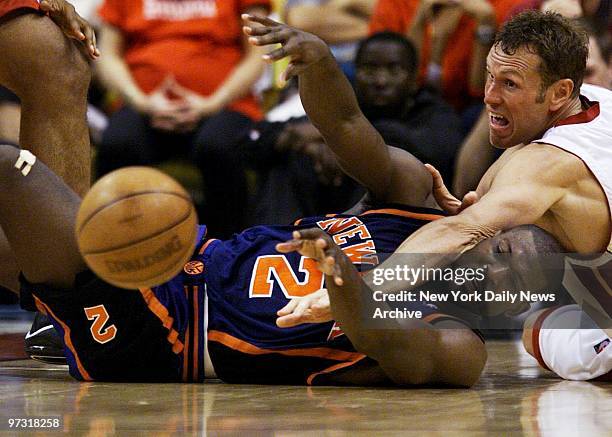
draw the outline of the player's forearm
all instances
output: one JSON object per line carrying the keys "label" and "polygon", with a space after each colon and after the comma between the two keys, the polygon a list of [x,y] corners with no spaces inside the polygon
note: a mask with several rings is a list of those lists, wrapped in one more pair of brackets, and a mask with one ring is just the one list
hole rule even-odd
{"label": "player's forearm", "polygon": [[[399,246],[395,253],[377,268],[393,270],[398,266],[402,268],[407,267],[415,269],[424,269],[443,268],[453,263],[464,252],[476,246],[479,242],[496,234],[498,229],[476,224],[475,220],[467,220],[460,216],[453,216],[430,223],[416,232]],[[391,293],[400,290],[409,290],[422,285],[423,281],[419,281],[416,277],[409,280],[401,278],[394,278],[390,280],[385,280],[384,284],[383,293]],[[369,284],[373,283],[372,274],[364,275],[364,280]]]}
{"label": "player's forearm", "polygon": [[337,156],[338,160],[344,171],[366,187],[378,198],[385,198],[391,175],[391,162],[388,150],[381,136],[368,121],[360,110],[352,87],[330,53],[327,56],[301,73],[299,77],[300,96],[305,110],[309,118],[325,139],[327,144]]}
{"label": "player's forearm", "polygon": [[334,320],[340,323],[342,329],[358,351],[376,360],[390,379],[400,385],[415,385],[434,381],[435,359],[431,351],[437,351],[436,345],[439,340],[439,331],[433,329],[428,324],[417,319],[410,319],[402,321],[386,320],[384,326],[375,326],[373,316],[375,309],[385,306],[384,302],[374,302],[371,289],[362,281],[356,270],[349,261],[345,260],[341,270],[344,283],[341,287],[334,284],[332,277],[325,277],[330,300],[330,305]]}

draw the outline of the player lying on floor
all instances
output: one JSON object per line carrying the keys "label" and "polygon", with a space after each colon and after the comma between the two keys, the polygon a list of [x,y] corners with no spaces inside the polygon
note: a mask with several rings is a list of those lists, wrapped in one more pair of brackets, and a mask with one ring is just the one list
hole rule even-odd
{"label": "player lying on floor", "polygon": [[[297,384],[411,385],[429,383],[468,387],[477,381],[487,358],[484,344],[476,333],[460,322],[441,315],[435,306],[417,304],[424,317],[390,331],[381,331],[378,343],[363,342],[364,329],[349,321],[362,319],[349,294],[332,302],[341,322],[349,328],[344,335],[333,322],[281,328],[276,325],[277,312],[293,298],[322,289],[325,281],[315,262],[296,253],[280,254],[275,246],[292,238],[292,231],[318,227],[336,238],[347,254],[359,262],[364,255],[391,253],[408,234],[441,215],[439,210],[432,209],[431,178],[425,167],[409,155],[393,149],[394,180],[400,187],[412,187],[400,193],[389,185],[393,205],[386,205],[384,195],[376,209],[359,204],[361,214],[304,219],[295,226],[253,227],[227,241],[207,240],[205,226],[201,227],[194,257],[181,274],[166,284],[147,290],[123,290],[107,284],[88,271],[77,248],[74,234],[75,218],[81,199],[41,162],[36,160],[26,177],[16,166],[20,152],[11,146],[0,146],[0,179],[4,188],[0,193],[1,223],[22,268],[22,287],[32,293],[39,309],[49,315],[63,338],[71,375],[82,380],[145,381],[202,381],[209,351],[216,376],[227,382]],[[436,320],[443,321],[448,329],[435,329]]]}
{"label": "player lying on floor", "polygon": [[[422,318],[399,322],[390,329],[373,332],[360,322],[362,315],[351,293],[331,292],[333,318],[343,326],[342,332],[334,322],[302,325],[288,329],[276,326],[277,311],[286,306],[291,298],[306,295],[326,286],[316,262],[296,253],[278,253],[276,245],[290,240],[294,232],[315,227],[326,231],[356,264],[377,254],[392,253],[409,234],[441,216],[431,192],[432,180],[424,165],[406,152],[385,146],[377,132],[367,123],[361,133],[372,138],[371,147],[333,149],[345,169],[368,189],[373,203],[363,202],[346,215],[305,219],[293,226],[254,227],[227,241],[206,240],[206,228],[202,225],[195,254],[182,273],[169,282],[149,290],[124,291],[103,282],[86,269],[74,236],[75,218],[81,200],[41,162],[31,164],[28,172],[14,166],[20,159],[17,149],[0,146],[0,209],[0,222],[19,261],[23,287],[34,295],[38,308],[50,315],[64,340],[71,374],[80,380],[149,381],[202,381],[207,366],[226,382],[301,384],[408,385],[423,384],[470,386],[477,381],[487,359],[484,344],[477,334],[460,321],[442,315],[434,305],[416,303],[413,309],[422,311]],[[351,88],[336,65],[327,81],[319,83],[321,93],[336,97],[335,106],[356,114],[360,113]],[[316,63],[301,75],[321,74]]]}
{"label": "player lying on floor", "polygon": [[[484,100],[490,113],[490,142],[498,147],[508,149],[483,177],[475,193],[479,200],[451,217],[435,221],[414,233],[400,245],[398,252],[405,254],[432,253],[425,262],[425,267],[443,267],[485,239],[521,224],[535,224],[552,234],[567,251],[585,254],[612,251],[610,206],[612,202],[612,191],[607,163],[612,162],[612,150],[606,146],[612,137],[612,94],[606,89],[582,85],[588,51],[588,40],[584,32],[558,14],[544,14],[532,11],[520,14],[509,21],[499,33],[487,59],[487,81]],[[286,76],[298,75],[302,102],[311,120],[333,150],[364,148],[371,151],[383,146],[379,138],[370,134],[371,128],[359,113],[353,109],[346,83],[335,75],[332,57],[318,38],[266,18],[246,17],[250,24],[245,29],[252,44],[275,47],[267,56],[270,61],[290,57]],[[553,329],[554,343],[563,356],[584,356],[575,347],[590,347],[589,362],[574,362],[578,368],[551,367],[560,374],[583,379],[612,369],[610,341],[610,284],[604,275],[603,283],[581,293],[576,301],[589,303],[582,308],[596,308],[588,316],[603,318],[597,340],[590,339],[584,344],[569,338],[570,329]],[[370,157],[355,156],[340,156],[340,162],[349,173],[372,179],[390,177],[388,162],[381,160],[375,163],[377,172],[367,175],[363,168],[374,164]],[[389,287],[402,290],[407,286],[406,281],[398,279]],[[600,268],[589,267],[588,276],[598,276]],[[549,351],[548,367],[555,360]],[[545,326],[556,326],[548,317]],[[542,351],[550,350],[552,346],[547,344]],[[360,165],[363,173],[355,174]]]}

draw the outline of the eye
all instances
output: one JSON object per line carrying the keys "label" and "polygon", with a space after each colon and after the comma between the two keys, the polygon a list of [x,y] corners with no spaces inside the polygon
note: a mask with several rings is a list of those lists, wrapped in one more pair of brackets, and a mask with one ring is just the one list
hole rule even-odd
{"label": "eye", "polygon": [[516,84],[511,80],[506,80],[505,83],[507,87],[512,89],[516,88]]}
{"label": "eye", "polygon": [[511,253],[512,251],[509,243],[507,239],[502,239],[498,242],[497,247],[497,253]]}

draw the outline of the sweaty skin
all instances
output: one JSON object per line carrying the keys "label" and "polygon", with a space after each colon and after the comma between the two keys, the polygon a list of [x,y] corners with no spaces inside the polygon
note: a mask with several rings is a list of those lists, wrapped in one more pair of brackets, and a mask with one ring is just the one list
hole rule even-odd
{"label": "sweaty skin", "polygon": [[[508,149],[502,156],[484,175],[477,189],[479,201],[459,214],[428,225],[414,234],[401,245],[398,251],[414,253],[461,253],[473,247],[480,241],[502,230],[524,224],[534,224],[549,232],[569,251],[585,253],[604,251],[609,240],[611,224],[606,198],[602,188],[583,162],[575,156],[551,145],[530,143],[559,121],[583,110],[579,98],[570,96],[574,86],[570,79],[558,80],[541,95],[541,82],[538,70],[539,56],[520,48],[513,56],[503,53],[497,45],[491,49],[488,60],[488,77],[485,92],[485,101],[489,115],[490,140],[495,146]],[[585,222],[583,212],[589,210],[589,221]]]}

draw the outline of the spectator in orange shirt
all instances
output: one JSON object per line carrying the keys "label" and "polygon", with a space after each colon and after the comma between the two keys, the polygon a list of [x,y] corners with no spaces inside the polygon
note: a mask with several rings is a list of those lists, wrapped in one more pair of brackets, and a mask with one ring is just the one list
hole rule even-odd
{"label": "spectator in orange shirt", "polygon": [[240,13],[265,15],[269,9],[269,0],[216,1],[212,0],[105,0],[98,12],[102,20],[101,41],[105,55],[99,65],[99,76],[108,88],[119,92],[126,105],[111,117],[99,149],[97,166],[98,176],[124,165],[150,165],[180,155],[193,158],[202,171],[206,201],[203,220],[207,221],[216,234],[227,236],[241,227],[243,206],[247,197],[243,160],[238,141],[262,113],[250,90],[263,71],[262,52],[247,44],[241,32]]}
{"label": "spectator in orange shirt", "polygon": [[487,54],[498,26],[505,21],[506,16],[518,0],[379,0],[370,22],[370,33],[388,30],[407,35],[420,50],[421,76],[431,82],[440,84],[443,97],[460,112],[473,103],[481,103],[485,79],[484,68]]}

